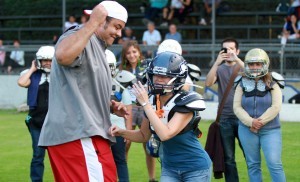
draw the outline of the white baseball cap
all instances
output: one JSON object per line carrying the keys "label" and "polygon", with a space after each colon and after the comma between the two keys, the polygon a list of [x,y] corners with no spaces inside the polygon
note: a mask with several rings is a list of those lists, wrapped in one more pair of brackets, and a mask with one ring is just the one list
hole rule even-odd
{"label": "white baseball cap", "polygon": [[[99,4],[103,5],[108,13],[108,16],[114,18],[118,19],[125,22],[126,23],[128,18],[128,14],[127,11],[122,5],[115,1],[103,1]],[[92,14],[92,10],[84,10],[84,13],[88,15]]]}

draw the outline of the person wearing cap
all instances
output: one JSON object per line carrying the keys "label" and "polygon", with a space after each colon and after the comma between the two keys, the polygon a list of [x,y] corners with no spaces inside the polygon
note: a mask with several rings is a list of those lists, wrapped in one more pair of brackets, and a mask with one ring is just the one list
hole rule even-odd
{"label": "person wearing cap", "polygon": [[91,10],[85,10],[86,14],[90,15],[89,20],[82,26],[77,26],[69,29],[61,35],[55,47],[55,55],[52,61],[51,77],[51,82],[49,88],[49,107],[40,136],[39,145],[47,149],[55,181],[117,181],[116,167],[111,150],[111,144],[115,142],[115,137],[108,135],[108,130],[111,126],[110,117],[110,113],[114,113],[118,116],[126,118],[129,116],[126,108],[122,103],[110,100],[112,81],[111,72],[105,54],[106,48],[111,45],[116,38],[121,36],[121,32],[124,27],[128,17],[126,9],[116,1],[103,1]]}

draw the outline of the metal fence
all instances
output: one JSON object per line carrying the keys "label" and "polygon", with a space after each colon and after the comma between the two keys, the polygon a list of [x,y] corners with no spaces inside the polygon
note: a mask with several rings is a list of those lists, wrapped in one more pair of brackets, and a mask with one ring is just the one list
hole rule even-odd
{"label": "metal fence", "polygon": [[[265,50],[268,54],[271,61],[270,65],[270,69],[277,72],[282,74],[287,78],[298,78],[300,75],[299,68],[300,70],[300,44],[296,42],[287,44],[283,49],[280,44],[241,44],[240,45],[240,52],[239,57],[243,60],[245,55],[247,51],[253,48],[261,48]],[[215,55],[217,55],[221,48],[219,44],[214,45],[210,44],[182,44],[184,58],[189,62],[196,65],[200,67],[203,75],[206,75],[213,63],[215,59]],[[30,67],[31,61],[35,58],[35,54],[38,49],[41,45],[25,45],[20,47],[20,49],[25,51],[25,60],[26,62],[25,67]],[[122,45],[112,45],[109,49],[113,51],[118,58],[120,55],[122,49]],[[144,51],[151,50],[155,53],[157,46],[150,46],[140,45],[143,52]],[[13,46],[5,46],[4,50],[6,51],[6,62],[8,61],[10,52],[14,50]],[[2,66],[2,74],[6,74],[4,69]],[[23,68],[17,68],[20,69],[25,69]]]}

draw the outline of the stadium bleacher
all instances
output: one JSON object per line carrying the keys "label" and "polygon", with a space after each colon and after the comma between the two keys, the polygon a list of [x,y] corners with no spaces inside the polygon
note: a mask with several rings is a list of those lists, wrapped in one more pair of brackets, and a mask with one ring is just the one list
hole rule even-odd
{"label": "stadium bleacher", "polygon": [[[236,37],[239,41],[242,47],[247,44],[269,44],[274,47],[274,50],[270,48],[270,56],[279,61],[279,56],[278,52],[280,49],[279,45],[280,41],[277,36],[281,33],[282,28],[286,14],[285,12],[275,12],[276,7],[279,2],[278,0],[247,0],[243,1],[233,0],[226,0],[230,5],[230,11],[220,13],[216,18],[216,41],[217,45],[223,38],[230,36]],[[28,3],[32,0],[28,0],[27,4],[17,1],[13,4],[6,1],[0,3],[0,34],[4,37],[5,45],[11,45],[13,39],[20,39],[23,45],[34,45],[51,44],[53,35],[58,35],[62,33],[62,0],[56,0],[48,1],[46,0],[34,1],[35,3]],[[188,17],[190,24],[178,25],[178,31],[182,33],[183,37],[183,44],[197,44],[196,48],[201,49],[201,44],[211,44],[211,25],[201,26],[197,25],[199,13],[198,7],[201,0],[194,0],[195,6],[194,11]],[[143,32],[147,29],[142,22],[143,15],[140,11],[139,6],[142,1],[132,0],[120,0],[119,2],[127,7],[129,14],[129,19],[127,25],[133,29],[137,39],[141,41]],[[66,18],[70,14],[75,14],[79,19],[83,9],[92,8],[95,4],[99,3],[99,0],[80,0],[74,1],[66,0]],[[205,72],[209,67],[209,63],[211,60],[211,50],[205,52],[204,49],[201,53],[191,51],[192,48],[188,46],[183,46],[188,48],[187,59],[194,63],[198,64]],[[296,59],[294,64],[298,66],[299,59],[294,58],[297,51],[287,51],[284,60],[289,59]],[[26,58],[26,65],[30,65],[31,60],[34,56],[34,50],[27,51]],[[162,35],[168,32],[168,27],[156,26]],[[22,7],[22,11],[15,11],[16,9]],[[161,21],[159,17],[157,24],[159,25]],[[218,46],[214,50],[219,51]],[[289,67],[295,67],[287,65]]]}
{"label": "stadium bleacher", "polygon": [[[284,12],[275,12],[277,1],[266,0],[262,1],[257,0],[251,1],[245,1],[241,2],[233,0],[227,0],[230,5],[230,11],[221,13],[217,16],[216,23],[216,38],[221,39],[225,37],[229,34],[246,42],[253,42],[253,39],[257,40],[261,39],[269,42],[274,42],[281,31],[285,14]],[[4,2],[0,6],[0,30],[1,34],[5,34],[6,43],[10,43],[13,39],[17,38],[29,44],[34,44],[43,42],[48,43],[54,34],[60,34],[62,31],[62,5],[60,0],[49,1],[41,0],[33,6],[28,5],[31,3],[22,4],[22,12],[13,10],[18,6],[19,2],[13,4]],[[211,36],[211,26],[198,26],[199,7],[200,0],[194,0],[194,11],[188,17],[190,24],[180,25],[178,30],[184,35],[184,43],[204,43],[209,41]],[[141,22],[143,16],[138,7],[141,2],[134,0],[130,0],[123,4],[128,8],[129,18],[127,25],[133,27],[135,33],[138,39],[141,40],[142,34],[146,28]],[[83,9],[94,6],[100,1],[89,1],[79,0],[75,2],[66,0],[66,17],[70,14],[74,14],[79,18]],[[163,35],[167,32],[167,28],[157,26],[158,30],[160,30]],[[158,17],[158,25],[161,23]]]}

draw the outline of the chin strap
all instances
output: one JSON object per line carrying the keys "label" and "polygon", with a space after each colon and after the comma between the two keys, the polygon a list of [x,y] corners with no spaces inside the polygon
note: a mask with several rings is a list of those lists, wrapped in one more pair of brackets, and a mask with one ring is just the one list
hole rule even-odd
{"label": "chin strap", "polygon": [[158,93],[156,96],[156,111],[155,111],[157,116],[160,118],[162,118],[164,113],[164,111],[165,110],[161,109],[160,104],[160,100],[159,99],[160,95]]}

